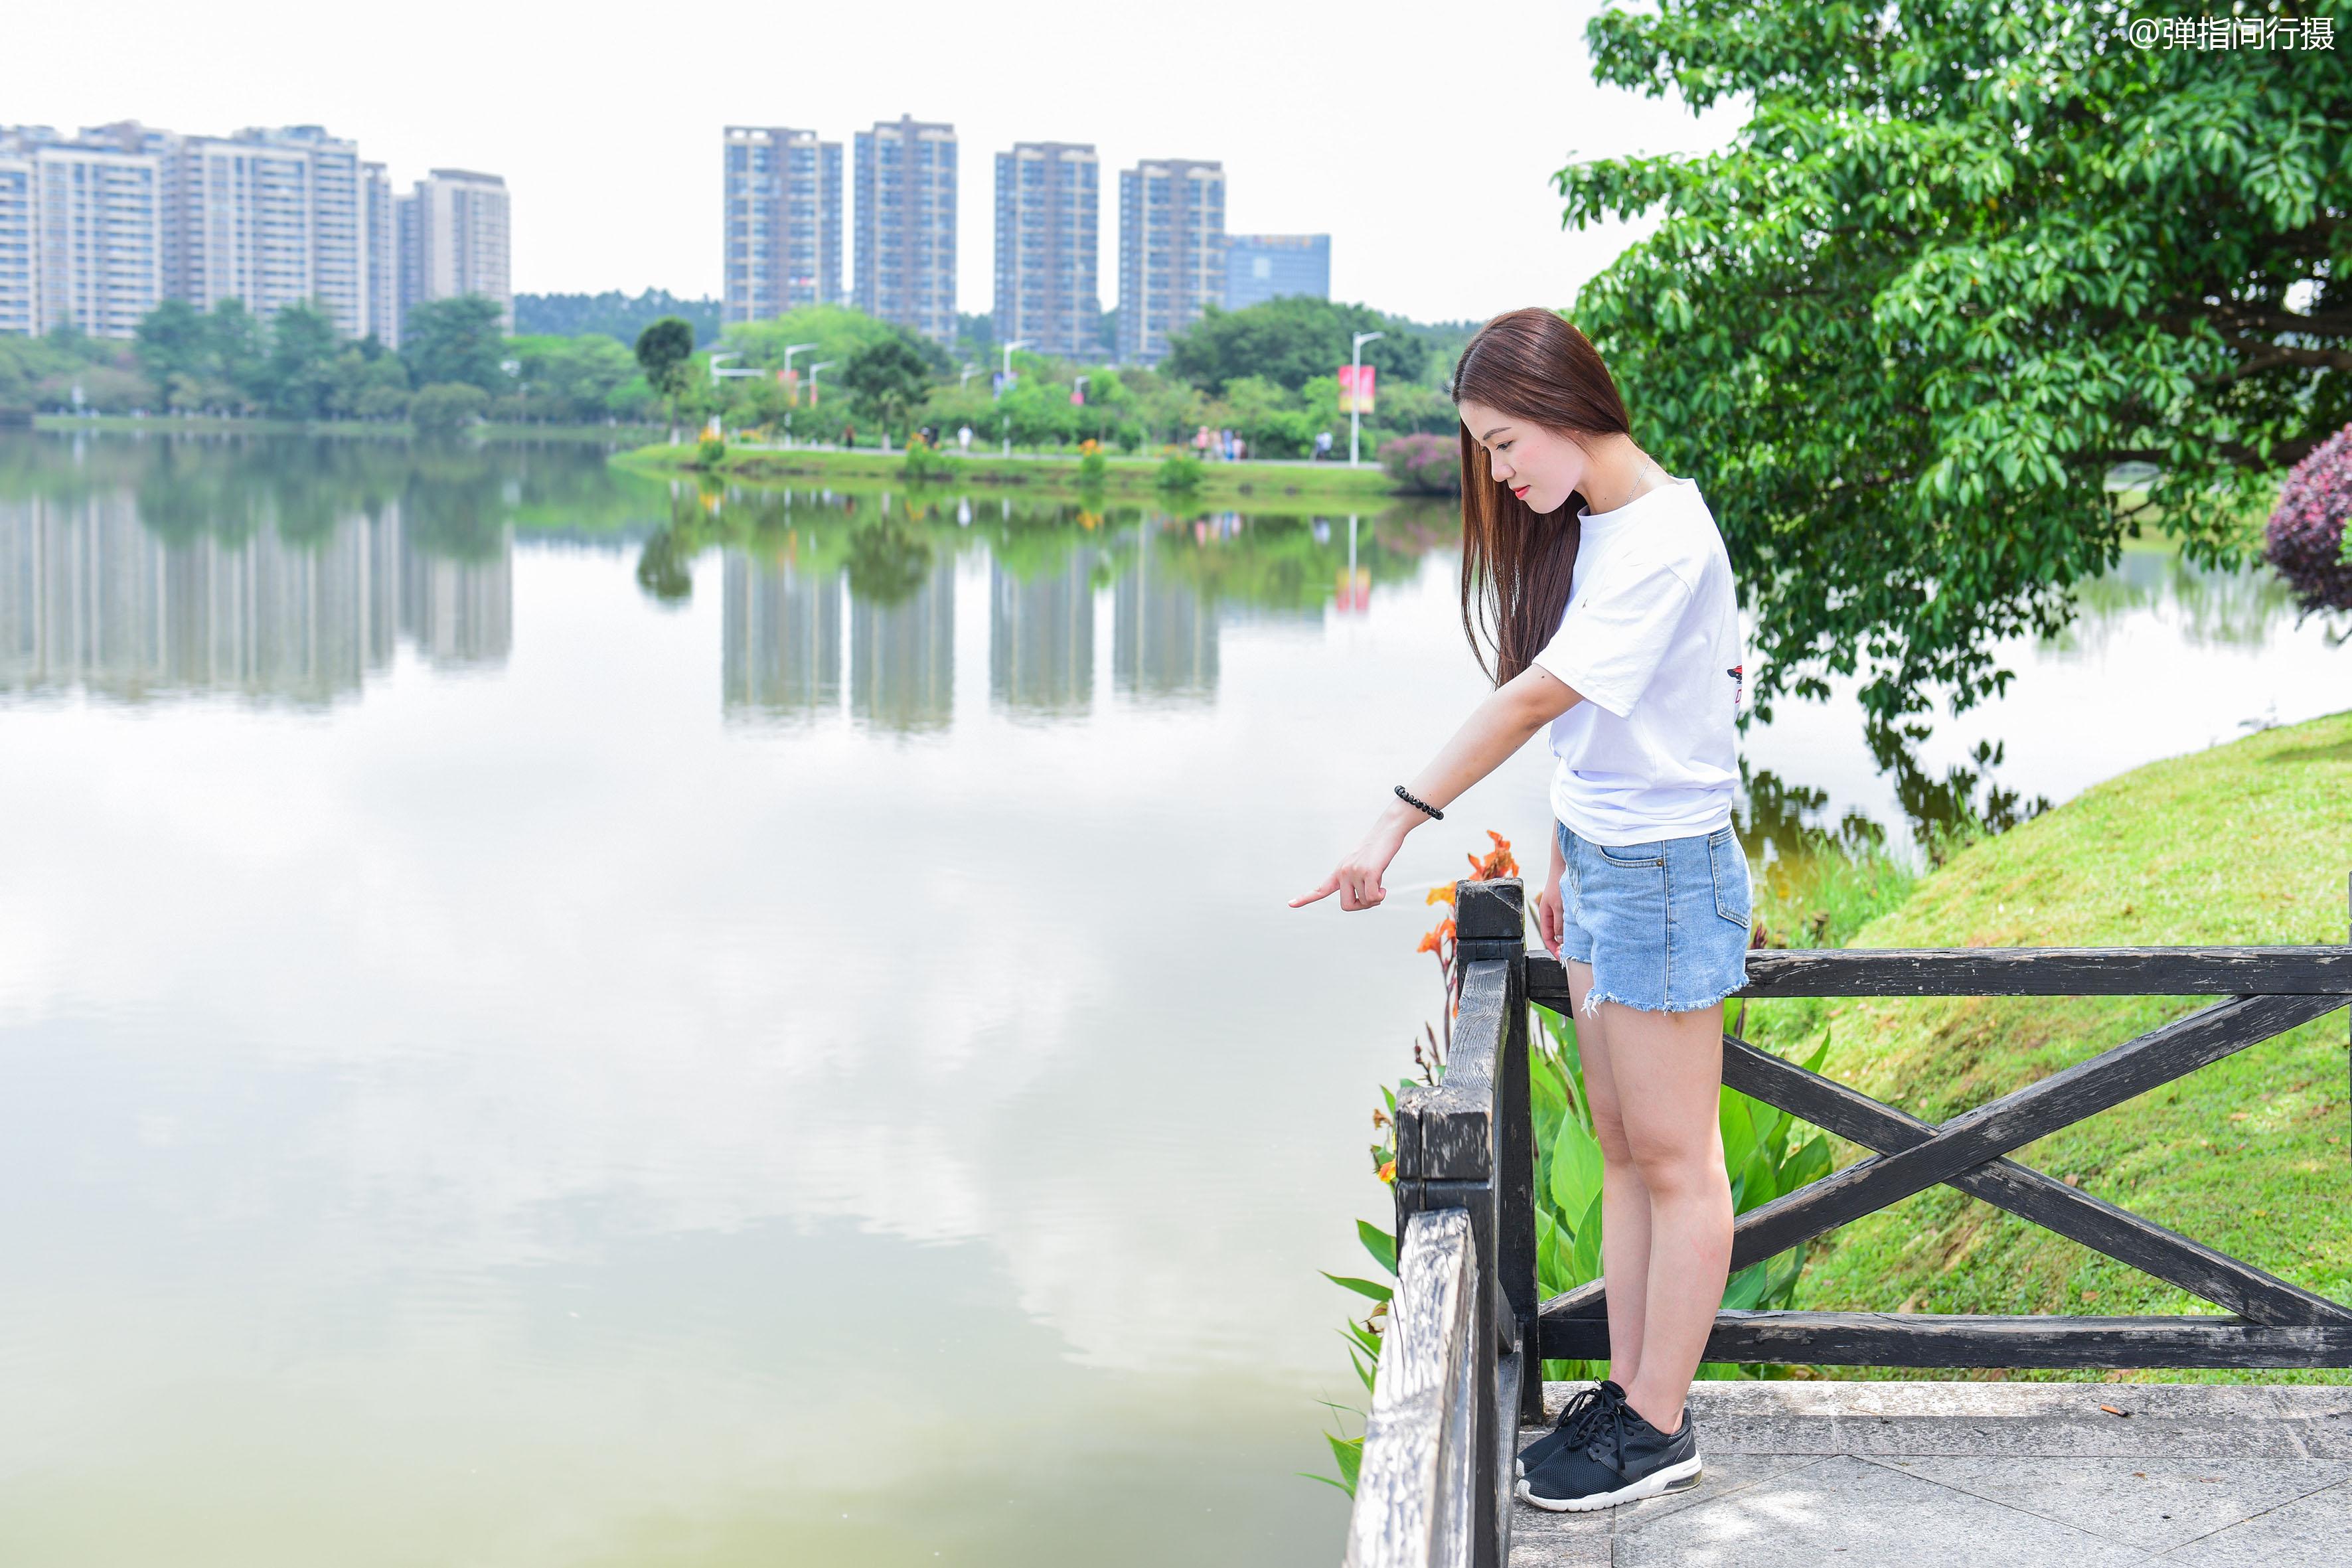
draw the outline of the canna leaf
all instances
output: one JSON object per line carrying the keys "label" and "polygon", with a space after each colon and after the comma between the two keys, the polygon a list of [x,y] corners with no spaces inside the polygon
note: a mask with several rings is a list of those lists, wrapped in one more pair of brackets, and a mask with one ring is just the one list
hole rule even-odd
{"label": "canna leaf", "polygon": [[1368,1221],[1360,1220],[1357,1225],[1360,1238],[1368,1252],[1391,1275],[1396,1274],[1396,1252],[1394,1238]]}
{"label": "canna leaf", "polygon": [[1326,1272],[1323,1277],[1334,1283],[1376,1301],[1390,1301],[1393,1293],[1391,1287],[1359,1278],[1337,1276]]}

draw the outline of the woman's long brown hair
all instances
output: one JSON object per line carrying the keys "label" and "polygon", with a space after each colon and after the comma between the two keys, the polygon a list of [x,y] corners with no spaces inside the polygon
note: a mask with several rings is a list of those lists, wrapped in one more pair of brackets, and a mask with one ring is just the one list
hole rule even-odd
{"label": "woman's long brown hair", "polygon": [[[1466,427],[1460,432],[1464,530],[1460,595],[1464,629],[1482,667],[1498,686],[1522,673],[1554,634],[1569,600],[1580,532],[1578,513],[1585,499],[1573,493],[1556,513],[1538,514],[1491,475],[1486,450]],[[1499,315],[1486,323],[1465,346],[1455,367],[1451,395],[1573,437],[1631,433],[1622,397],[1599,353],[1579,330],[1553,311],[1529,307]]]}

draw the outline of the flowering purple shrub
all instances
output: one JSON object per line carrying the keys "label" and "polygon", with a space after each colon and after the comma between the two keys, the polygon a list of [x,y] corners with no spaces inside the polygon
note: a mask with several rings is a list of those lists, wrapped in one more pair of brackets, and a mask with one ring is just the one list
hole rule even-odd
{"label": "flowering purple shrub", "polygon": [[1384,471],[1403,489],[1423,494],[1454,494],[1460,491],[1460,460],[1458,441],[1425,433],[1415,433],[1390,439],[1380,446],[1376,456]]}
{"label": "flowering purple shrub", "polygon": [[2346,554],[2347,520],[2352,516],[2352,425],[2320,444],[2290,471],[2266,528],[2265,557],[2297,591],[2306,608],[2352,609],[2352,559]]}

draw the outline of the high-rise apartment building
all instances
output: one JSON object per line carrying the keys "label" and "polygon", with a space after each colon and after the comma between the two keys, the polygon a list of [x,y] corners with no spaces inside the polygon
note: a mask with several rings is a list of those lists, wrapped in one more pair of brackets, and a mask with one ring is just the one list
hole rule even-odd
{"label": "high-rise apartment building", "polygon": [[1120,174],[1120,295],[1118,307],[1118,353],[1123,363],[1153,364],[1165,356],[1170,338],[1198,321],[1206,303],[1222,301],[1224,291],[1224,174],[1220,162],[1166,159],[1144,161]]}
{"label": "high-rise apartment building", "polygon": [[14,143],[0,132],[0,334],[32,334],[40,330],[37,287],[37,255],[35,240],[36,164],[28,150]]}
{"label": "high-rise apartment building", "polygon": [[419,300],[477,292],[498,300],[511,331],[507,191],[498,176],[436,169],[410,196],[395,198],[383,164],[362,162],[355,144],[315,126],[243,130],[229,137],[183,135],[125,121],[63,136],[48,127],[0,127],[0,332],[40,332],[67,321],[92,335],[125,337],[160,300],[179,298],[205,311],[232,298],[264,318],[295,303],[316,304],[343,334],[397,345],[404,308]]}
{"label": "high-rise apartment building", "polygon": [[1026,142],[995,156],[994,334],[1000,343],[1024,342],[1036,352],[1075,360],[1098,357],[1098,161],[1092,144]]}
{"label": "high-rise apartment building", "polygon": [[384,164],[378,163],[362,164],[362,201],[365,219],[363,265],[367,312],[364,331],[386,348],[398,348],[400,339],[399,237],[396,198]]}
{"label": "high-rise apartment building", "polygon": [[952,125],[902,119],[856,133],[856,230],[855,304],[862,310],[948,344],[956,336],[957,142]]}
{"label": "high-rise apartment building", "polygon": [[807,131],[781,127],[728,126],[724,132],[725,231],[724,321],[766,321],[800,306],[842,300],[842,145]]}
{"label": "high-rise apartment building", "polygon": [[1297,296],[1328,299],[1329,292],[1329,235],[1254,235],[1227,237],[1223,305],[1228,310],[1240,310],[1273,298]]}
{"label": "high-rise apartment building", "polygon": [[395,224],[399,231],[403,332],[407,312],[420,302],[473,295],[492,299],[500,304],[504,331],[513,332],[508,192],[500,176],[457,169],[436,169],[396,204]]}
{"label": "high-rise apartment building", "polygon": [[244,130],[231,137],[179,136],[129,124],[106,128],[105,133],[151,146],[164,162],[166,186],[165,293],[206,310],[232,297],[264,317],[294,303],[316,303],[347,336],[365,336],[372,311],[367,291],[367,216],[363,174],[355,143],[314,126]]}
{"label": "high-rise apartment building", "polygon": [[0,128],[0,331],[40,332],[66,323],[93,336],[129,337],[139,320],[163,297],[163,163],[155,153],[99,132],[66,138],[47,127]]}

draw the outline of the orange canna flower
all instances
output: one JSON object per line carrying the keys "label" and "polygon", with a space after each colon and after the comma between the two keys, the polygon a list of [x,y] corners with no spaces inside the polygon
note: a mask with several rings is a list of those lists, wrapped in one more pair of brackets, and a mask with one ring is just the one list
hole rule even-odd
{"label": "orange canna flower", "polygon": [[1451,906],[1454,903],[1456,893],[1455,884],[1448,883],[1430,890],[1425,899],[1425,903],[1433,905],[1442,903]]}
{"label": "orange canna flower", "polygon": [[1391,1160],[1383,1163],[1378,1171],[1378,1177],[1381,1182],[1392,1184],[1395,1178],[1395,1162]]}
{"label": "orange canna flower", "polygon": [[1455,922],[1449,917],[1442,921],[1423,937],[1414,952],[1441,952],[1441,942],[1453,941],[1455,934]]}

